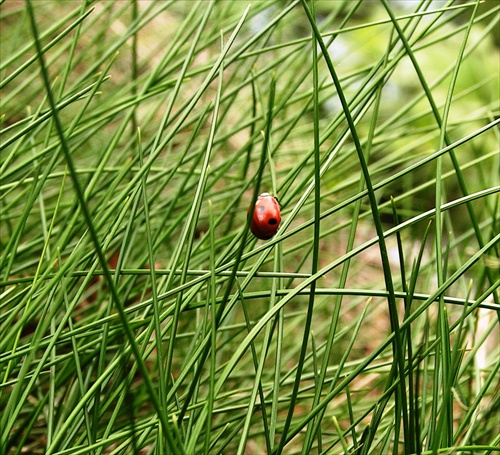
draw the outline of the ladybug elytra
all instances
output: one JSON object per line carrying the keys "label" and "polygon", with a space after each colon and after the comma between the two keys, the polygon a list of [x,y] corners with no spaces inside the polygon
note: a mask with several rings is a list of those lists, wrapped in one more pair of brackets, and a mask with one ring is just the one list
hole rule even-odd
{"label": "ladybug elytra", "polygon": [[276,198],[267,193],[262,193],[258,198],[255,204],[250,227],[251,231],[258,239],[265,240],[269,239],[275,235],[281,221],[281,215],[279,202]]}

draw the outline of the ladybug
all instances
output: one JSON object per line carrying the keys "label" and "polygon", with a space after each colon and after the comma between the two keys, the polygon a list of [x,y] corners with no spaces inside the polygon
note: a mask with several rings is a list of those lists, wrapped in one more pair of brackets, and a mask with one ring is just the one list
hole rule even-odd
{"label": "ladybug", "polygon": [[250,227],[251,231],[257,239],[265,240],[269,239],[275,235],[281,222],[280,206],[278,200],[274,197],[267,193],[262,193],[258,198],[255,204]]}

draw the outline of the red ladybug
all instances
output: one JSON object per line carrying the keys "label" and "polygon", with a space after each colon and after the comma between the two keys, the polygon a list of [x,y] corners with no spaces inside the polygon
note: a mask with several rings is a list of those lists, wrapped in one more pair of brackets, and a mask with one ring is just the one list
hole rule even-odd
{"label": "red ladybug", "polygon": [[251,231],[258,239],[265,240],[269,239],[275,235],[278,229],[281,219],[280,206],[278,200],[274,197],[267,193],[262,193],[258,198],[255,204],[250,227]]}

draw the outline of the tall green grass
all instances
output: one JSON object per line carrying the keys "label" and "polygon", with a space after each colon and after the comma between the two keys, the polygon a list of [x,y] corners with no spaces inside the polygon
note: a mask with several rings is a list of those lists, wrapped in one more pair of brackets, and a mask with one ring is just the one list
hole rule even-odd
{"label": "tall green grass", "polygon": [[[499,142],[499,2],[278,1],[52,2],[4,2],[1,6],[0,313],[0,453],[61,454],[264,454],[385,454],[500,453]],[[277,235],[265,243],[254,238],[247,227],[256,195],[265,191],[279,197],[283,219]]]}

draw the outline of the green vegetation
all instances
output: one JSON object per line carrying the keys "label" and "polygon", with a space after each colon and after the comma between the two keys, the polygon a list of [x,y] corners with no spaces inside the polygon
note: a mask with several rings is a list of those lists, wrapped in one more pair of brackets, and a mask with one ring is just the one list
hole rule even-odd
{"label": "green vegetation", "polygon": [[[500,453],[499,140],[500,107],[499,2],[271,1],[45,1],[26,0],[1,3],[0,267],[0,453],[67,454],[436,454],[450,453],[483,454]],[[277,236],[261,242],[249,233],[247,211],[262,191],[279,197],[283,218]]]}

